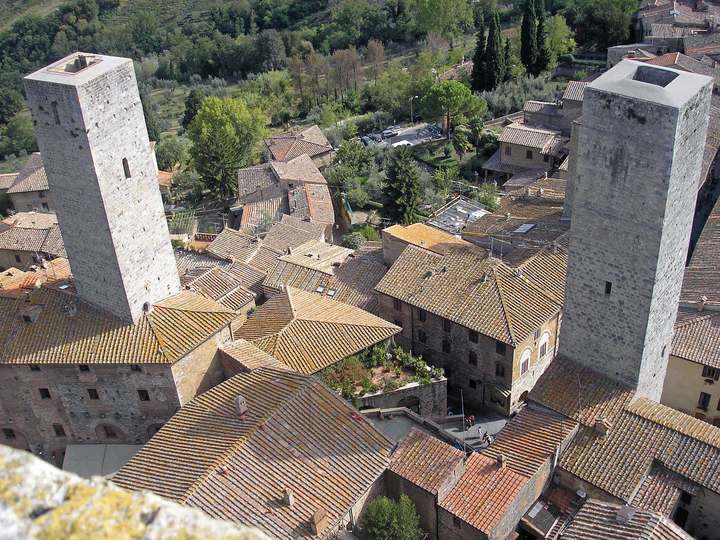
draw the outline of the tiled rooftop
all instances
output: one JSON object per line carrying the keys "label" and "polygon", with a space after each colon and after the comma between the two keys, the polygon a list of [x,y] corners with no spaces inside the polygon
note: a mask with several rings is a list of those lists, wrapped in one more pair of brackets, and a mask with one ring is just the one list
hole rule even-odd
{"label": "tiled rooftop", "polygon": [[327,184],[326,180],[308,154],[302,154],[287,161],[277,161],[271,162],[271,166],[276,175],[279,179],[292,184],[311,183]]}
{"label": "tiled rooftop", "polygon": [[397,224],[387,228],[382,231],[383,237],[387,236],[391,238],[441,254],[446,253],[450,247],[457,246],[469,246],[468,242],[459,238],[454,235],[439,229],[421,223],[417,223],[406,226]]}
{"label": "tiled rooftop", "polygon": [[535,127],[531,127],[520,123],[513,123],[504,128],[498,139],[499,143],[504,143],[513,144],[538,149],[540,152],[549,154],[553,151],[558,140],[562,138],[562,134],[558,131]]}
{"label": "tiled rooftop", "polygon": [[671,355],[690,361],[713,367],[720,368],[720,313],[694,310],[681,310],[675,326]]}
{"label": "tiled rooftop", "polygon": [[52,213],[21,212],[3,220],[0,226],[0,249],[15,251],[22,251],[44,253],[54,257],[66,257],[63,241],[57,221],[56,215]]}
{"label": "tiled rooftop", "polygon": [[49,286],[70,285],[71,273],[68,260],[64,258],[56,258],[41,265],[37,265],[32,269],[27,271],[23,271],[16,268],[11,268],[0,273],[0,296],[8,298],[16,298],[24,295],[33,289],[39,284],[48,284]]}
{"label": "tiled rooftop", "polygon": [[9,194],[38,191],[46,191],[49,189],[48,182],[40,152],[36,152],[31,155],[29,160],[18,174],[13,184],[8,188],[7,193]]}
{"label": "tiled rooftop", "polygon": [[215,301],[229,309],[235,311],[239,311],[249,304],[255,301],[256,294],[246,287],[241,276],[235,274],[229,270],[218,267],[213,267],[203,272],[198,276],[186,283],[185,288]]}
{"label": "tiled rooftop", "polygon": [[583,101],[585,89],[589,83],[585,81],[570,81],[567,86],[562,96],[562,100],[581,102]]}
{"label": "tiled rooftop", "polygon": [[439,489],[465,457],[462,451],[416,428],[412,428],[393,455],[389,470],[434,495],[438,494]]}
{"label": "tiled rooftop", "polygon": [[558,313],[561,307],[551,294],[544,292],[542,287],[532,282],[519,271],[514,270],[494,259],[489,259],[484,251],[474,247],[469,248],[461,247],[450,249],[446,255],[441,255],[410,245],[405,248],[400,256],[377,286],[376,291],[437,315],[497,340],[514,346],[520,343]]}
{"label": "tiled rooftop", "polygon": [[[309,523],[313,514],[320,509],[327,512],[331,529],[383,473],[388,464],[392,444],[348,404],[317,379],[282,369],[262,368],[249,373],[238,375],[204,393],[182,408],[113,479],[116,484],[134,490],[146,489],[164,497],[201,509],[210,516],[258,527],[272,537],[280,539],[313,537]],[[235,399],[242,395],[247,405],[247,413],[238,416]],[[294,505],[282,503],[286,490],[292,493]]]}
{"label": "tiled rooftop", "polygon": [[665,516],[670,516],[677,506],[682,492],[697,494],[697,486],[676,473],[669,471],[659,464],[655,464],[640,486],[630,503],[634,507],[659,513]]}
{"label": "tiled rooftop", "polygon": [[4,344],[0,354],[0,364],[58,364],[125,363],[132,364],[155,363],[173,363],[228,325],[236,316],[234,312],[212,301],[189,291],[183,291],[157,304],[135,324],[126,323],[81,301],[72,294],[55,288],[43,287],[19,298],[0,298],[0,341]]}
{"label": "tiled rooftop", "polygon": [[260,238],[245,231],[239,231],[226,227],[206,248],[207,253],[224,260],[243,263],[251,266],[264,273],[273,267],[278,257],[282,255],[281,251],[265,245]]}
{"label": "tiled rooftop", "polygon": [[474,452],[467,461],[465,472],[457,484],[445,498],[439,503],[440,507],[477,529],[489,535],[495,528],[509,510],[527,479],[507,466],[502,467],[493,459]]}
{"label": "tiled rooftop", "polygon": [[287,161],[306,154],[312,157],[332,151],[332,147],[325,136],[317,125],[314,125],[297,131],[281,134],[264,140],[273,159],[281,161]]}
{"label": "tiled rooftop", "polygon": [[280,369],[288,369],[286,366],[264,351],[251,343],[243,339],[239,339],[225,344],[220,347],[220,351],[228,358],[235,362],[241,367],[243,371],[253,371],[257,369],[268,367],[272,367]]}
{"label": "tiled rooftop", "polygon": [[680,300],[682,304],[698,306],[702,301],[703,295],[709,304],[720,305],[720,200],[712,210],[699,237],[689,263],[685,270]]}
{"label": "tiled rooftop", "polygon": [[296,371],[311,374],[393,336],[402,329],[359,308],[287,286],[284,291],[274,296],[253,313],[235,335],[252,343]]}

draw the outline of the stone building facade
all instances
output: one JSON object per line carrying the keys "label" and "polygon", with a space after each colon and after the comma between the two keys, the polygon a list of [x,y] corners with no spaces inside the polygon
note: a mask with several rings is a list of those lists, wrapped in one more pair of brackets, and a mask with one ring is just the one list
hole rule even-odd
{"label": "stone building facade", "polygon": [[56,213],[75,278],[76,288],[81,298],[126,320],[136,321],[150,305],[179,291],[180,286],[157,182],[157,169],[146,128],[132,61],[125,58],[75,53],[26,77],[25,87]]}
{"label": "stone building facade", "polygon": [[701,170],[713,79],[625,60],[585,89],[582,125],[578,138],[564,326],[560,354],[638,389],[638,394],[659,400],[666,371],[695,203],[695,190]]}

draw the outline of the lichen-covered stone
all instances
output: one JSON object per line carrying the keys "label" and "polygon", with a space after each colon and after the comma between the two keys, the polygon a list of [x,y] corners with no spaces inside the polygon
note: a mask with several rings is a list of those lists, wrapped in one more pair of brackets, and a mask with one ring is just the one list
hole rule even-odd
{"label": "lichen-covered stone", "polygon": [[55,468],[27,453],[0,445],[0,540],[34,539],[51,540],[112,540],[132,539],[141,540],[184,540],[203,539],[270,540],[258,530],[211,519],[198,510],[190,509],[162,499],[150,493],[126,491],[101,478],[94,478],[89,481]]}

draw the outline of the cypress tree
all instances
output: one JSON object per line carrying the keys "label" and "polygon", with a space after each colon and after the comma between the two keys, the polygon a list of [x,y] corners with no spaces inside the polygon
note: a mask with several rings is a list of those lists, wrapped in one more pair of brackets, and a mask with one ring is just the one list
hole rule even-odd
{"label": "cypress tree", "polygon": [[537,25],[535,5],[534,0],[526,0],[523,15],[521,29],[521,49],[520,53],[521,61],[528,71],[532,72],[536,64],[537,54]]}
{"label": "cypress tree", "polygon": [[536,60],[533,72],[536,75],[538,75],[547,69],[550,63],[550,52],[547,43],[546,21],[545,12],[538,5],[538,10],[537,19],[538,19],[536,35],[537,42],[536,55]]}
{"label": "cypress tree", "polygon": [[504,75],[504,54],[498,13],[494,11],[492,12],[485,54],[486,60],[486,85],[485,90],[494,90],[503,79]]}
{"label": "cypress tree", "polygon": [[485,35],[484,16],[480,15],[479,17],[476,47],[473,59],[473,67],[471,77],[471,86],[474,91],[482,91],[485,87]]}
{"label": "cypress tree", "polygon": [[388,200],[385,206],[388,215],[393,222],[409,225],[416,222],[419,218],[420,192],[419,174],[411,152],[407,147],[400,147],[395,152],[387,171],[387,178],[384,189],[384,195]]}
{"label": "cypress tree", "polygon": [[505,41],[504,60],[504,73],[503,82],[510,81],[512,77],[512,59],[511,42],[508,37]]}

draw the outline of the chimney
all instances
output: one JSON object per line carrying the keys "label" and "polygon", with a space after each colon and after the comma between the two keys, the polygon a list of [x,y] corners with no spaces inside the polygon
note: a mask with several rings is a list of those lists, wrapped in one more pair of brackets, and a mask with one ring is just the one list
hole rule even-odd
{"label": "chimney", "polygon": [[594,431],[599,435],[603,437],[609,434],[610,430],[612,426],[603,418],[599,418],[595,420],[594,427]]}
{"label": "chimney", "polygon": [[329,518],[326,510],[322,509],[317,509],[311,518],[311,523],[312,533],[317,536],[323,533],[329,523]]}
{"label": "chimney", "polygon": [[702,312],[707,304],[708,298],[704,295],[700,297],[700,301],[698,305],[698,311]]}
{"label": "chimney", "polygon": [[506,457],[505,455],[501,453],[496,456],[496,463],[499,469],[501,469],[505,467],[506,463]]}
{"label": "chimney", "polygon": [[289,488],[285,488],[283,492],[283,503],[287,506],[291,508],[294,506],[294,497],[293,492]]}
{"label": "chimney", "polygon": [[238,417],[243,419],[249,408],[246,400],[243,395],[238,395],[235,399],[235,411]]}

